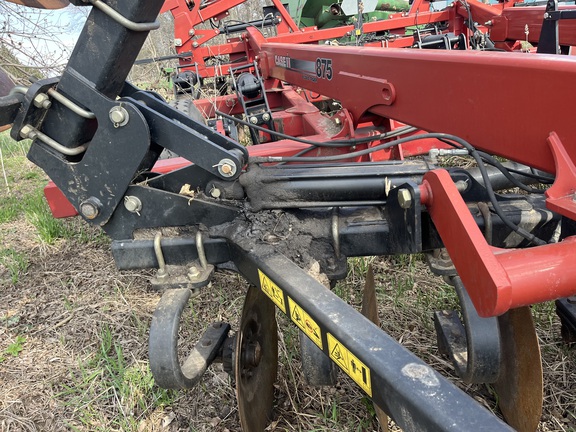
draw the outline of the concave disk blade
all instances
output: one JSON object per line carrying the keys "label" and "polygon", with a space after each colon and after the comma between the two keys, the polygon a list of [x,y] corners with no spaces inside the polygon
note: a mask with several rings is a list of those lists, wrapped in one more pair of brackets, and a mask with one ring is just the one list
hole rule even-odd
{"label": "concave disk blade", "polygon": [[[375,324],[379,326],[380,322],[379,322],[377,302],[375,288],[374,272],[371,264],[370,264],[367,271],[365,284],[363,294],[361,313]],[[388,432],[388,417],[386,413],[374,404],[375,411],[381,428],[384,432]]]}
{"label": "concave disk blade", "polygon": [[39,9],[58,9],[67,7],[69,4],[69,0],[5,0],[17,4]]}
{"label": "concave disk blade", "polygon": [[264,430],[270,418],[273,402],[273,385],[276,379],[278,360],[278,350],[277,327],[275,316],[275,306],[261,290],[255,287],[250,287],[246,295],[239,330],[236,337],[235,368],[236,387],[239,415],[243,431],[248,432],[260,432]]}
{"label": "concave disk blade", "polygon": [[534,432],[537,428],[542,414],[543,394],[543,387],[542,364],[540,350],[533,319],[529,307],[523,307],[511,310],[499,318],[499,325],[501,337],[502,362],[499,379],[494,386],[498,395],[500,409],[508,424],[520,432]]}

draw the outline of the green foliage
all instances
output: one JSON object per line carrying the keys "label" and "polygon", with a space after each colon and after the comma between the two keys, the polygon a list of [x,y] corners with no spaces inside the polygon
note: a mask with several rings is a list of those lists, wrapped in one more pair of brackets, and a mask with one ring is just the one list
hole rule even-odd
{"label": "green foliage", "polygon": [[12,249],[8,248],[9,249],[0,249],[0,265],[1,265],[7,268],[9,273],[12,284],[16,284],[18,282],[19,276],[21,273],[26,271],[28,267],[28,257],[24,254],[16,251]]}
{"label": "green foliage", "polygon": [[10,356],[17,357],[23,349],[23,346],[26,341],[26,339],[24,336],[18,335],[15,341],[8,346],[2,353],[0,356],[0,362],[6,361],[6,356]]}
{"label": "green foliage", "polygon": [[74,234],[62,220],[54,218],[43,196],[42,190],[37,190],[26,197],[24,211],[26,219],[36,228],[38,235],[42,242],[49,244],[53,244],[58,238],[71,238]]}

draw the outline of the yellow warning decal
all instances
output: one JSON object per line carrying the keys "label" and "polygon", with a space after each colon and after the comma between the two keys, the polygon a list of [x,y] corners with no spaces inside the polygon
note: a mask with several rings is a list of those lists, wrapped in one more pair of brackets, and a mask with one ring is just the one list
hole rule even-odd
{"label": "yellow warning decal", "polygon": [[327,340],[329,352],[329,357],[348,375],[370,396],[372,396],[370,369],[365,365],[340,342],[328,332],[327,336]]}
{"label": "yellow warning decal", "polygon": [[262,291],[281,309],[284,314],[286,314],[286,308],[283,291],[267,276],[260,270],[258,269],[260,284]]}
{"label": "yellow warning decal", "polygon": [[321,349],[323,349],[322,339],[320,327],[317,324],[310,316],[307,312],[302,309],[293,299],[288,296],[288,302],[290,313],[290,317],[295,324]]}

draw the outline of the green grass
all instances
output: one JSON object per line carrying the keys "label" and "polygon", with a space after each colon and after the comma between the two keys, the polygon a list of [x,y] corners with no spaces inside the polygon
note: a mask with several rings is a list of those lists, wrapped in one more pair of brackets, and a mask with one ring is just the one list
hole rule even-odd
{"label": "green grass", "polygon": [[73,380],[63,385],[64,390],[55,396],[59,400],[66,400],[67,405],[75,407],[78,411],[77,419],[83,424],[81,428],[70,424],[72,430],[83,430],[87,427],[91,430],[110,430],[137,431],[140,419],[158,407],[164,407],[172,404],[177,396],[175,391],[157,388],[147,362],[131,360],[125,356],[123,348],[117,341],[111,328],[107,325],[102,325],[99,336],[100,343],[90,358],[79,366],[79,373],[73,374]]}
{"label": "green grass", "polygon": [[28,266],[28,259],[26,255],[9,248],[5,249],[0,249],[0,265],[5,266],[8,270],[10,278],[12,284],[17,284],[19,277],[19,275],[27,270]]}

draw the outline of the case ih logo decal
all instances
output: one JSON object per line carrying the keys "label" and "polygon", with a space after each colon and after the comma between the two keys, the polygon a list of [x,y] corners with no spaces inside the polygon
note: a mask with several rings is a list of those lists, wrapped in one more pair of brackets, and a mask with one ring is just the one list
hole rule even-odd
{"label": "case ih logo decal", "polygon": [[304,79],[316,82],[318,78],[323,79],[331,80],[333,76],[332,59],[324,58],[317,58],[315,62],[291,58],[288,56],[276,55],[274,58],[276,66],[297,72],[301,72]]}

